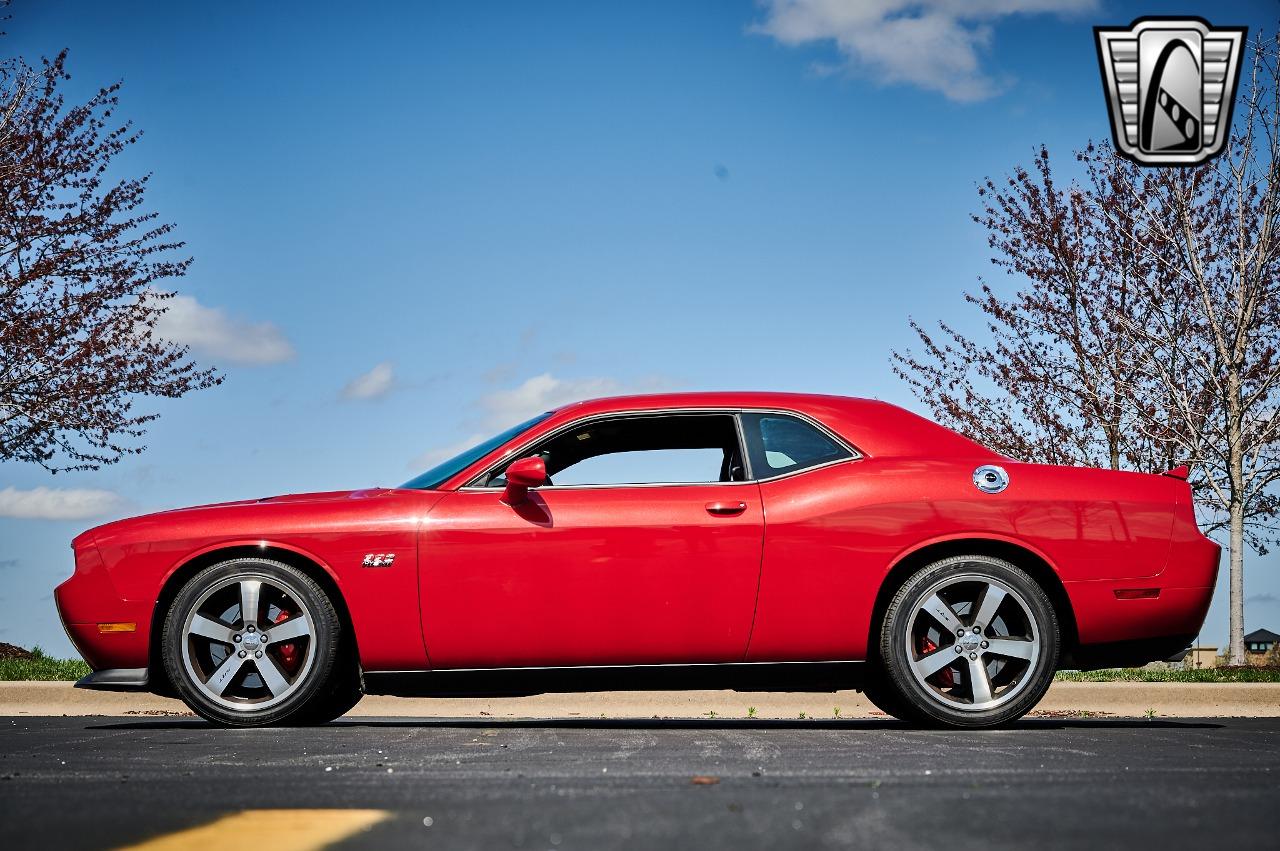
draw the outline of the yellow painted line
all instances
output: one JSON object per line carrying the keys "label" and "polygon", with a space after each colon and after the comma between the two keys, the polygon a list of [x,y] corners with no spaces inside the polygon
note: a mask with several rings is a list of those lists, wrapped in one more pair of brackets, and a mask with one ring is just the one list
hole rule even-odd
{"label": "yellow painted line", "polygon": [[118,851],[181,851],[231,845],[246,845],[278,851],[314,851],[341,841],[390,817],[391,813],[382,810],[338,809],[263,809],[244,811],[228,815],[206,824],[151,839],[138,844],[123,847]]}

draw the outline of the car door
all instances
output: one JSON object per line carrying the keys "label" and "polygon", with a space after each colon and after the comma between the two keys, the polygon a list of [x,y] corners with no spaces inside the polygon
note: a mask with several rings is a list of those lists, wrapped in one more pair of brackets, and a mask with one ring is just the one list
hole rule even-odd
{"label": "car door", "polygon": [[[736,417],[711,413],[592,418],[569,426],[518,456],[546,456],[553,482],[529,491],[526,501],[514,506],[501,502],[504,483],[499,470],[445,497],[426,519],[420,533],[420,583],[424,639],[434,668],[741,662],[748,643],[759,580],[763,525],[759,487],[744,479]],[[702,451],[703,459],[692,474],[672,472],[670,453]],[[607,467],[621,456],[660,481],[642,481]],[[707,450],[724,454],[708,469]],[[596,474],[581,465],[590,460]]]}

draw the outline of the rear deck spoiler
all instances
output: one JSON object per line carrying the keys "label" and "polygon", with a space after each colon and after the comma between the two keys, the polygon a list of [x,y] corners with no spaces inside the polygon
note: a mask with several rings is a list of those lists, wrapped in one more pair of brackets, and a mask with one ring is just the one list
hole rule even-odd
{"label": "rear deck spoiler", "polygon": [[1184,481],[1188,479],[1190,471],[1188,465],[1180,465],[1162,473],[1162,475]]}

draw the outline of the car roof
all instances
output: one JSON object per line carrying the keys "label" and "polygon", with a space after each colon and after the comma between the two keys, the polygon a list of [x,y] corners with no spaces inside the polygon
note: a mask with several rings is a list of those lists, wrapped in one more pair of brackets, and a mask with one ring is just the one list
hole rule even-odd
{"label": "car roof", "polygon": [[812,407],[826,407],[832,405],[876,405],[885,404],[875,400],[824,394],[812,394],[766,391],[703,391],[638,394],[602,397],[575,402],[556,408],[555,412],[592,413],[604,413],[616,411],[678,408],[750,408],[794,410],[803,412]]}
{"label": "car roof", "polygon": [[898,406],[876,399],[832,395],[761,391],[709,391],[642,394],[600,398],[571,403],[554,410],[549,426],[582,416],[636,411],[716,408],[791,411],[809,416],[833,430],[864,454],[876,456],[961,457],[996,458],[996,453],[953,431]]}

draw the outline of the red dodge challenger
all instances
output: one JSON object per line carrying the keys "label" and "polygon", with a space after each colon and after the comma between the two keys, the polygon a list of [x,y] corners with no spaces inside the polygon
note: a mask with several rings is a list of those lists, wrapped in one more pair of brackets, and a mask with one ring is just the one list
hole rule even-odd
{"label": "red dodge challenger", "polygon": [[894,405],[864,399],[772,393],[694,393],[613,398],[573,404],[531,419],[394,488],[286,495],[163,512],[102,525],[74,539],[75,572],[55,593],[70,638],[94,670],[79,686],[175,694],[210,722],[239,726],[322,722],[341,716],[365,694],[512,694],[616,688],[725,688],[802,691],[857,687],[888,714],[920,724],[986,728],[1019,718],[1042,698],[1056,669],[1138,664],[1171,656],[1198,633],[1211,598],[1221,551],[1197,529],[1185,467],[1160,475],[1018,463]]}

